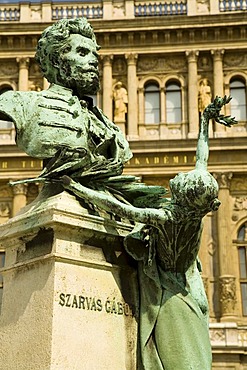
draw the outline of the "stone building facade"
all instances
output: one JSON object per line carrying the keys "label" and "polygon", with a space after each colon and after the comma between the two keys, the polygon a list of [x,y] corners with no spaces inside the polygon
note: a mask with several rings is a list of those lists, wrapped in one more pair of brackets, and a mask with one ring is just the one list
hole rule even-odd
{"label": "stone building facade", "polygon": [[[145,183],[168,185],[169,179],[179,172],[192,169],[195,162],[196,140],[200,115],[204,104],[215,96],[233,95],[232,102],[226,108],[225,113],[234,115],[240,124],[230,130],[212,122],[210,128],[210,147],[209,170],[217,178],[219,185],[219,198],[222,203],[218,213],[206,215],[200,255],[203,267],[203,277],[210,307],[210,329],[214,360],[213,370],[247,370],[247,264],[246,259],[247,237],[247,162],[246,158],[247,140],[246,94],[247,78],[247,0],[188,0],[144,1],[130,0],[48,1],[21,1],[13,0],[0,5],[0,94],[9,89],[26,91],[46,89],[49,85],[42,77],[34,58],[36,43],[43,29],[59,18],[87,16],[94,28],[98,42],[101,46],[100,55],[101,90],[94,99],[108,117],[116,122],[126,134],[134,155],[125,168],[125,173],[139,175]],[[27,156],[16,147],[14,127],[7,122],[0,121],[0,223],[4,222],[37,196],[39,190],[37,184],[21,185],[9,188],[8,181],[37,176],[42,168],[42,162]],[[115,107],[116,101],[114,97],[119,81],[127,93],[124,115],[117,115]],[[0,253],[0,264],[4,264],[4,249]]]}

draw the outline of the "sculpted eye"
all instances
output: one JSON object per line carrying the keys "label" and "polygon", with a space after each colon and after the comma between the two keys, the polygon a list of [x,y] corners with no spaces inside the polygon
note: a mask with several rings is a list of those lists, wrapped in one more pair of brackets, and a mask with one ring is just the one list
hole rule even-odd
{"label": "sculpted eye", "polygon": [[71,47],[70,46],[66,46],[62,51],[64,54],[70,52],[71,51]]}
{"label": "sculpted eye", "polygon": [[78,54],[83,57],[84,55],[85,57],[88,53],[88,50],[83,48],[78,48],[80,49],[77,49]]}

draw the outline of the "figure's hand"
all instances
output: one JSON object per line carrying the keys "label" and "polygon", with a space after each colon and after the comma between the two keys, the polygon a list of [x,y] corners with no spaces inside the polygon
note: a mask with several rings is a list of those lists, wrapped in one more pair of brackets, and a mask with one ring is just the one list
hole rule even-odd
{"label": "figure's hand", "polygon": [[65,188],[69,186],[73,180],[68,176],[65,175],[61,177],[62,184]]}
{"label": "figure's hand", "polygon": [[235,117],[227,116],[220,114],[220,111],[223,106],[229,103],[232,98],[233,97],[228,96],[227,98],[226,94],[223,98],[216,96],[216,97],[213,102],[214,103],[209,104],[205,110],[204,113],[208,118],[209,119],[215,119],[215,121],[225,126],[230,127],[233,125],[238,123],[235,119]]}

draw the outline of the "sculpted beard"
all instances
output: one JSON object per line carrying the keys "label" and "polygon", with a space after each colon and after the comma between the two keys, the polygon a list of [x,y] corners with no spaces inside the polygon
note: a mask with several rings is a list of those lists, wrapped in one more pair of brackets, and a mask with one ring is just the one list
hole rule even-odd
{"label": "sculpted beard", "polygon": [[62,61],[59,69],[57,75],[57,81],[62,85],[75,91],[79,93],[79,95],[87,94],[91,95],[96,94],[100,87],[99,80],[99,76],[98,69],[93,67],[86,68],[76,65],[72,66],[66,61]]}

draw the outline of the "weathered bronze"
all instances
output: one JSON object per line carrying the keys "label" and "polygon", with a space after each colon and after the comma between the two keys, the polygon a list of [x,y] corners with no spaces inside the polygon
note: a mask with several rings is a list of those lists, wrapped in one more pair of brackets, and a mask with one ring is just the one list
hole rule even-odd
{"label": "weathered bronze", "polygon": [[200,273],[201,267],[197,256],[199,251],[202,228],[202,218],[209,212],[218,210],[220,203],[217,197],[218,185],[215,179],[207,170],[207,164],[209,152],[208,139],[208,127],[210,119],[229,127],[237,122],[232,117],[220,115],[220,109],[231,100],[226,97],[222,98],[216,97],[213,103],[205,109],[201,117],[196,157],[196,164],[195,169],[187,173],[180,173],[170,181],[171,195],[171,201],[158,209],[152,208],[137,208],[123,203],[106,194],[102,194],[82,186],[67,177],[63,177],[64,187],[72,191],[79,196],[107,211],[138,222],[132,233],[126,237],[125,242],[126,249],[139,263],[139,274],[141,303],[140,312],[140,342],[142,361],[145,370],[168,370],[211,369],[211,350],[208,327],[208,305]]}
{"label": "weathered bronze", "polygon": [[135,228],[125,239],[125,248],[138,263],[140,290],[140,345],[142,365],[145,370],[211,370],[211,350],[208,332],[208,306],[200,274],[201,269],[198,254],[202,229],[202,218],[209,212],[218,210],[220,203],[217,198],[218,186],[216,180],[207,170],[207,164],[209,152],[208,141],[208,127],[210,119],[229,127],[237,122],[232,117],[221,115],[220,110],[231,99],[217,97],[201,114],[195,169],[187,173],[179,173],[170,183],[172,197],[169,202],[165,197],[166,189],[162,187],[152,187],[137,183],[135,176],[122,176],[123,165],[132,156],[128,143],[119,129],[105,117],[86,95],[95,94],[99,88],[98,57],[98,48],[92,28],[84,18],[73,20],[61,20],[44,31],[39,41],[36,57],[45,76],[52,85],[47,91],[8,92],[0,96],[0,118],[13,121],[16,128],[18,146],[31,156],[44,159],[45,167],[38,178],[23,181],[41,181],[50,183],[59,182],[63,187],[76,195],[106,211],[137,222]]}
{"label": "weathered bronze", "polygon": [[39,41],[36,56],[44,75],[51,84],[48,90],[39,92],[33,91],[26,92],[10,91],[0,96],[0,105],[1,119],[10,120],[15,123],[17,145],[30,156],[44,159],[45,167],[38,180],[53,179],[63,174],[68,174],[76,178],[92,175],[106,176],[122,174],[123,163],[132,157],[128,143],[119,128],[107,119],[100,109],[93,105],[92,99],[86,95],[95,94],[99,88],[98,53],[99,47],[96,42],[95,36],[92,28],[85,18],[68,20],[64,19],[47,28],[43,33]]}

